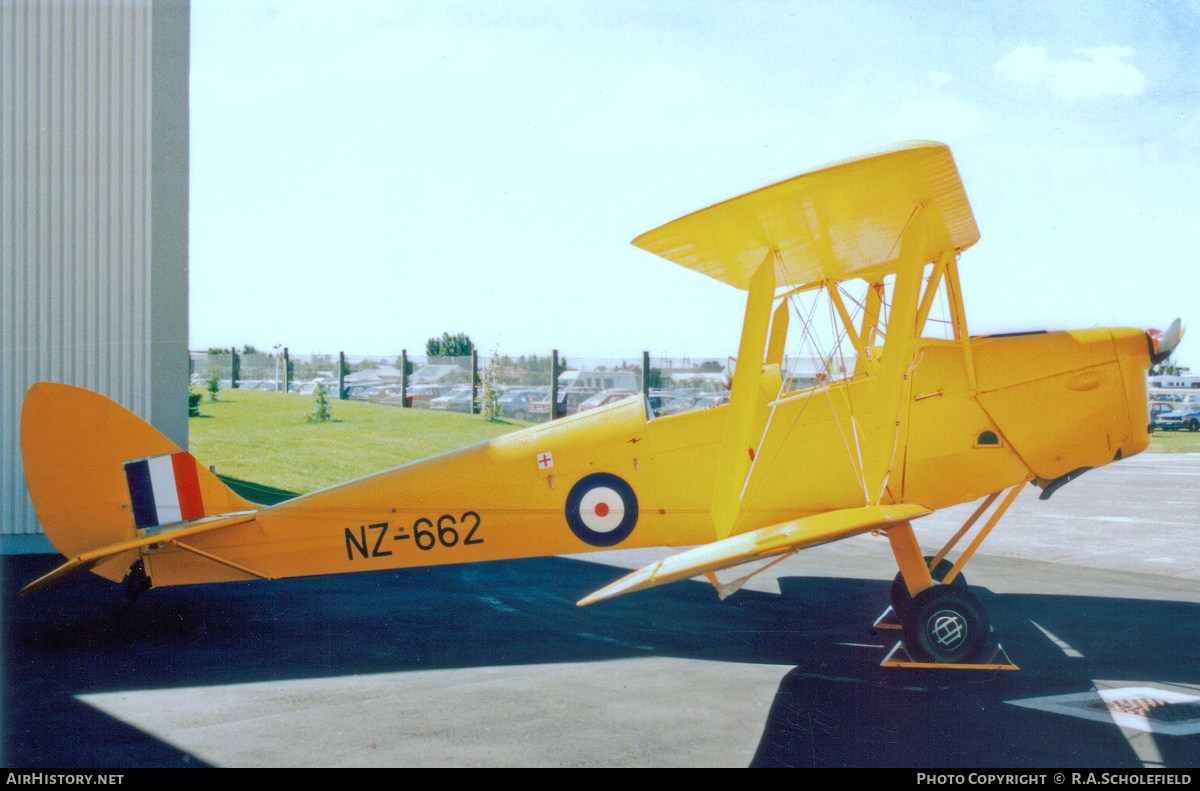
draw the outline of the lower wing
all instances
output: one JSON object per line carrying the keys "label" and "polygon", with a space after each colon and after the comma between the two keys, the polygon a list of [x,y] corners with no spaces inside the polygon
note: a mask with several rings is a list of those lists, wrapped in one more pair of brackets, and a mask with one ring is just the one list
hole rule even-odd
{"label": "lower wing", "polygon": [[914,504],[896,504],[845,509],[823,513],[763,528],[697,547],[641,568],[580,600],[577,606],[583,606],[619,595],[697,576],[748,562],[793,552],[877,529],[885,529],[931,513],[930,509]]}

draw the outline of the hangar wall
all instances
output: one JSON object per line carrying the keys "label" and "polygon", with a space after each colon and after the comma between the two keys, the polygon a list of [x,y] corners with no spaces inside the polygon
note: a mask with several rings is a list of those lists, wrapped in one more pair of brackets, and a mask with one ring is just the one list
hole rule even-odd
{"label": "hangar wall", "polygon": [[0,360],[0,535],[4,552],[48,550],[25,487],[19,449],[20,412],[25,391],[37,380],[64,382],[102,392],[146,419],[178,444],[186,448],[188,373],[187,340],[189,3],[185,0],[60,1],[0,3]]}

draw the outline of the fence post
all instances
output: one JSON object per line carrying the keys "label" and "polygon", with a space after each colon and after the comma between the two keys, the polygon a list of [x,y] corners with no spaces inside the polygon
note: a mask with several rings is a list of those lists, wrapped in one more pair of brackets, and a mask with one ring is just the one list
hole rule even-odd
{"label": "fence post", "polygon": [[650,356],[648,351],[643,351],[642,376],[642,390],[644,398],[649,402],[649,394],[650,388],[649,384]]}
{"label": "fence post", "polygon": [[239,389],[238,381],[240,377],[240,358],[235,346],[231,350],[232,357],[231,368],[231,389]]}
{"label": "fence post", "polygon": [[478,398],[477,387],[478,363],[477,350],[472,346],[471,353],[471,392],[472,396],[470,414],[477,414],[477,396]]}
{"label": "fence post", "polygon": [[408,365],[407,354],[406,349],[402,349],[401,358],[401,394],[402,398],[400,407],[404,408],[409,406],[407,393],[408,387],[408,373],[407,369]]}
{"label": "fence post", "polygon": [[344,351],[339,351],[338,370],[338,400],[346,400],[345,383],[345,355]]}
{"label": "fence post", "polygon": [[290,391],[289,362],[290,364],[288,347],[284,347],[283,352],[283,366],[282,379],[283,385],[282,392],[286,394]]}
{"label": "fence post", "polygon": [[549,419],[553,420],[557,418],[558,390],[557,371],[558,365],[558,349],[552,351],[551,367],[550,371],[551,379],[551,393],[550,412]]}

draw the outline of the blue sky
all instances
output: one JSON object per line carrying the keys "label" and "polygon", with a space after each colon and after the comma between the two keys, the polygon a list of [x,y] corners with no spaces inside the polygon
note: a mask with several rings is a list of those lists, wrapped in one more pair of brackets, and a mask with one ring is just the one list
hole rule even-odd
{"label": "blue sky", "polygon": [[[972,333],[1107,326],[1164,327],[1176,315],[1195,323],[1200,272],[1194,239],[1200,191],[1200,2],[1062,3],[512,2],[264,2],[193,0],[191,70],[191,347],[283,343],[297,353],[422,351],[429,336],[466,331],[482,349],[518,355],[558,348],[569,356],[722,355],[735,351],[745,294],[632,248],[629,239],[677,216],[837,159],[912,138],[946,141],[955,155],[983,238],[961,258],[963,285]],[[1188,338],[1176,359],[1200,370],[1199,338]]]}

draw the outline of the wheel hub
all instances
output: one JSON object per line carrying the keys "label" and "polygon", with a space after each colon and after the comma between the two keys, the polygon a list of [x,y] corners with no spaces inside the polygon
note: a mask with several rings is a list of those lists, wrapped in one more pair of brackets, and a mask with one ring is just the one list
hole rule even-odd
{"label": "wheel hub", "polygon": [[952,651],[962,645],[968,637],[968,625],[962,615],[952,610],[940,610],[929,617],[927,624],[927,629],[931,640],[943,649]]}

